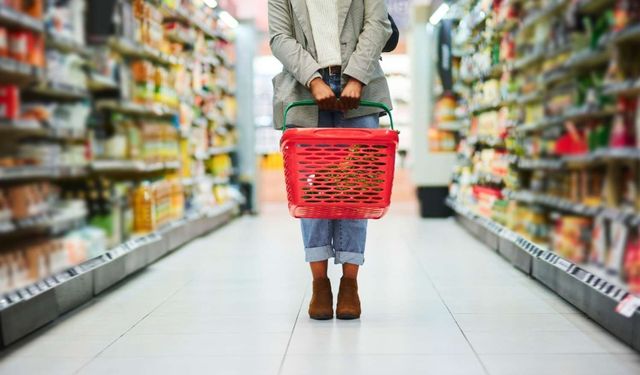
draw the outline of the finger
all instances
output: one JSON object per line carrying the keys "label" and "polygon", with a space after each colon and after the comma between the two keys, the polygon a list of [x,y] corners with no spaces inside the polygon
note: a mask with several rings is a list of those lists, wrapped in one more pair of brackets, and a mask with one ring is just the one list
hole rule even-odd
{"label": "finger", "polygon": [[333,110],[334,104],[333,105],[334,99],[328,96],[323,100],[323,110]]}
{"label": "finger", "polygon": [[358,97],[354,97],[353,106],[353,108],[354,110],[359,108],[360,104],[360,98]]}
{"label": "finger", "polygon": [[347,98],[346,103],[346,109],[350,110],[355,108],[355,104],[354,99],[353,97],[349,95]]}

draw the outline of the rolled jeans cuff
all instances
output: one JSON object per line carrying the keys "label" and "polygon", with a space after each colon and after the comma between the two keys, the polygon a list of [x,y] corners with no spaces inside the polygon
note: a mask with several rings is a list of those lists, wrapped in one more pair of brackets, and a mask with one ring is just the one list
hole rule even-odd
{"label": "rolled jeans cuff", "polygon": [[312,248],[305,248],[305,262],[313,262],[324,261],[334,257],[335,255],[333,250],[331,246],[327,245],[327,246],[316,247]]}
{"label": "rolled jeans cuff", "polygon": [[334,259],[335,264],[352,264],[360,266],[364,264],[364,254],[360,253],[350,252],[343,252],[337,251],[335,254],[335,261]]}

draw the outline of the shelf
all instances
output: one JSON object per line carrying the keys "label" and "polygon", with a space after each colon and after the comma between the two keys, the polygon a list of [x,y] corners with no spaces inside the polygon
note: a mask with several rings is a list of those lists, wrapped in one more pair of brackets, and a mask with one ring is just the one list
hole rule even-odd
{"label": "shelf", "polygon": [[81,100],[89,98],[89,90],[86,88],[80,87],[73,85],[54,82],[48,82],[28,88],[27,92],[35,95],[44,96],[51,98],[69,100]]}
{"label": "shelf", "polygon": [[238,209],[236,202],[229,202],[207,212],[189,214],[186,218],[167,225],[156,232],[128,241],[102,255],[65,270],[29,286],[6,294],[0,298],[0,329],[3,345],[8,345],[80,306],[119,282],[152,264],[166,255],[187,243],[227,223],[237,215]]}
{"label": "shelf", "polygon": [[512,19],[508,19],[504,21],[503,21],[496,26],[496,30],[499,31],[509,32],[514,30],[519,24],[518,20]]}
{"label": "shelf", "polygon": [[594,14],[599,12],[614,5],[617,0],[583,0],[579,2],[578,8],[579,12],[585,14]]}
{"label": "shelf", "polygon": [[604,94],[608,95],[617,96],[636,96],[640,95],[640,80],[628,80],[622,82],[606,84],[603,89]]}
{"label": "shelf", "polygon": [[115,79],[105,76],[97,74],[88,74],[88,80],[87,84],[90,91],[98,92],[101,91],[112,91],[119,90],[120,87],[118,83]]}
{"label": "shelf", "polygon": [[560,170],[563,166],[563,161],[559,159],[531,159],[521,158],[518,162],[518,168],[525,170],[534,170],[538,169],[551,170]]}
{"label": "shelf", "polygon": [[22,28],[37,32],[43,32],[44,28],[43,21],[32,17],[26,14],[17,11],[5,5],[0,5],[0,24],[13,26]]}
{"label": "shelf", "polygon": [[544,48],[537,46],[537,51],[530,54],[519,59],[514,62],[513,67],[514,70],[523,70],[529,67],[537,64],[541,62],[545,59],[546,54]]}
{"label": "shelf", "polygon": [[574,202],[569,200],[548,195],[535,193],[527,191],[511,191],[504,194],[507,198],[531,204],[537,204],[542,205],[565,212],[578,215],[592,217],[597,216],[602,211],[602,207],[594,207]]}
{"label": "shelf", "polygon": [[91,162],[91,169],[97,173],[151,173],[180,168],[180,162],[165,162],[147,163],[143,161],[121,160],[96,160]]}
{"label": "shelf", "polygon": [[174,117],[178,115],[177,111],[161,104],[147,105],[119,100],[98,100],[95,103],[97,110],[108,110],[132,115],[162,117]]}
{"label": "shelf", "polygon": [[49,128],[44,126],[38,120],[15,120],[11,121],[5,120],[0,120],[0,134],[11,136],[38,137],[67,140],[78,140],[86,138],[86,129],[76,129],[60,127]]}
{"label": "shelf", "polygon": [[23,167],[0,168],[0,181],[34,179],[51,178],[55,176],[57,172],[57,168],[49,166],[48,167],[32,166],[26,166]]}
{"label": "shelf", "polygon": [[543,130],[553,126],[561,125],[568,121],[572,121],[579,122],[591,119],[605,118],[613,116],[617,113],[615,110],[591,108],[569,108],[564,115],[560,116],[547,117],[535,123],[525,124],[520,125],[515,128],[517,132],[524,133],[534,132]]}
{"label": "shelf", "polygon": [[230,183],[230,177],[223,177],[213,176],[215,177],[211,177],[210,180],[213,185],[226,185]]}
{"label": "shelf", "polygon": [[557,0],[552,3],[544,8],[539,10],[525,18],[520,26],[519,33],[525,32],[537,24],[553,15],[557,13],[569,3],[567,0]]}
{"label": "shelf", "polygon": [[499,176],[492,173],[482,172],[477,172],[470,178],[474,185],[480,185],[488,183],[495,185],[502,185],[505,181],[503,176]]}
{"label": "shelf", "polygon": [[37,67],[20,62],[11,59],[0,57],[0,83],[23,83],[35,81],[42,75],[42,69]]}
{"label": "shelf", "polygon": [[192,14],[190,14],[181,8],[171,8],[167,6],[162,6],[161,10],[165,18],[165,19],[172,20],[172,19],[180,21],[180,22],[192,25],[196,27],[201,31],[208,37],[212,39],[221,39],[221,36],[209,27],[205,25],[203,21],[199,20]]}
{"label": "shelf", "polygon": [[532,103],[540,102],[544,100],[544,96],[540,93],[536,91],[530,93],[519,96],[516,102],[520,105],[526,105]]}
{"label": "shelf", "polygon": [[204,152],[200,151],[201,152],[196,152],[193,154],[193,158],[197,160],[201,160],[204,161],[210,159],[210,155],[208,152]]}
{"label": "shelf", "polygon": [[640,24],[635,24],[624,29],[614,34],[611,38],[610,42],[620,44],[618,43],[636,42],[640,42]]}
{"label": "shelf", "polygon": [[144,44],[139,43],[120,37],[114,37],[109,40],[109,45],[116,51],[125,56],[146,59],[165,65],[180,65],[185,64],[183,60],[172,55],[167,54]]}
{"label": "shelf", "polygon": [[549,208],[577,215],[591,217],[602,216],[608,219],[622,222],[634,226],[640,224],[640,213],[630,210],[601,206],[591,206],[574,202],[570,200],[556,197],[544,194],[534,193],[526,190],[516,191],[508,191],[506,190],[502,192],[506,198],[529,204],[536,204],[545,206]]}
{"label": "shelf", "polygon": [[200,62],[198,63],[207,64],[213,66],[219,66],[222,64],[221,63],[217,56],[208,56],[196,55],[194,60]]}
{"label": "shelf", "polygon": [[482,136],[473,135],[468,137],[467,136],[467,140],[468,144],[473,145],[479,145],[477,144],[493,147],[504,147],[504,140],[496,137]]}
{"label": "shelf", "polygon": [[564,68],[569,70],[586,69],[602,66],[607,64],[610,58],[611,53],[609,49],[600,49],[592,50],[590,47],[574,53],[563,65]]}
{"label": "shelf", "polygon": [[90,54],[90,52],[87,47],[87,46],[79,42],[68,36],[58,34],[54,32],[47,32],[47,44],[54,47],[59,50],[65,52],[70,53],[74,53],[78,54],[82,56],[86,56]]}
{"label": "shelf", "polygon": [[565,120],[561,115],[556,117],[549,117],[545,118],[540,121],[535,123],[527,124],[516,126],[516,131],[523,133],[538,131],[543,130],[549,127],[563,124]]}
{"label": "shelf", "polygon": [[181,44],[190,46],[195,45],[196,41],[185,36],[181,33],[175,32],[170,32],[165,34],[166,38],[170,41]]}
{"label": "shelf", "polygon": [[211,156],[226,154],[232,153],[236,151],[237,147],[235,144],[231,146],[213,147],[209,148],[208,153]]}
{"label": "shelf", "polygon": [[184,186],[192,186],[197,184],[206,182],[213,185],[226,185],[230,183],[230,177],[217,177],[206,174],[208,175],[196,177],[182,178],[181,181]]}
{"label": "shelf", "polygon": [[480,216],[450,199],[446,202],[457,214],[457,218],[460,224],[479,240],[498,253],[521,271],[532,277],[553,291],[590,317],[628,345],[640,351],[640,310],[633,311],[629,317],[617,313],[616,309],[625,298],[630,296],[626,289],[618,285],[618,281],[594,271],[588,266],[577,264],[561,257],[545,248],[528,240],[520,235],[489,219]]}
{"label": "shelf", "polygon": [[63,212],[57,212],[39,217],[26,220],[19,223],[15,223],[13,228],[4,231],[0,230],[0,239],[4,239],[31,236],[40,236],[47,235],[56,236],[81,227],[86,223],[88,212],[82,212],[71,214],[67,213]]}
{"label": "shelf", "polygon": [[36,120],[0,120],[0,133],[16,134],[33,135],[42,135],[47,132],[42,126],[40,122]]}
{"label": "shelf", "polygon": [[470,108],[470,112],[475,115],[482,113],[487,112],[498,110],[502,106],[502,102],[501,101],[497,101],[493,103],[492,103],[475,106]]}
{"label": "shelf", "polygon": [[563,67],[559,68],[555,69],[544,74],[541,80],[542,86],[545,87],[553,85],[559,82],[564,81],[573,76],[570,71]]}
{"label": "shelf", "polygon": [[623,161],[640,160],[640,149],[628,147],[630,148],[606,148],[597,150],[589,153],[578,155],[571,155],[554,158],[549,158],[531,159],[521,158],[518,162],[519,169],[534,169],[557,170],[567,168],[614,161]]}
{"label": "shelf", "polygon": [[50,179],[59,179],[85,177],[87,173],[87,168],[80,166],[24,166],[22,167],[0,168],[0,181],[14,181],[27,180]]}
{"label": "shelf", "polygon": [[439,130],[446,131],[461,132],[459,131],[467,130],[469,127],[469,121],[465,120],[460,120],[458,121],[453,121],[441,123],[435,125],[435,128]]}
{"label": "shelf", "polygon": [[595,108],[584,107],[580,108],[572,108],[568,109],[562,117],[564,121],[582,121],[584,120],[611,117],[618,113],[615,109],[601,109]]}

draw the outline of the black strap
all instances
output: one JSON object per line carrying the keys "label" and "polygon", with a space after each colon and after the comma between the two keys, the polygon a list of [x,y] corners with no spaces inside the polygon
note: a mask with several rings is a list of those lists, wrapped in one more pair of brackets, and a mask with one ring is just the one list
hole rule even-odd
{"label": "black strap", "polygon": [[399,30],[395,22],[390,14],[388,16],[392,29],[392,33],[382,51],[383,52],[391,52],[396,49],[397,46],[399,42]]}

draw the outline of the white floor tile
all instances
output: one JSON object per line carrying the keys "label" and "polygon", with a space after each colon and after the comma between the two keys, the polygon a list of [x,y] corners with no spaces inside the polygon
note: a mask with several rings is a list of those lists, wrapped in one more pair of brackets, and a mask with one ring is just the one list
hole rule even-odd
{"label": "white floor tile", "polygon": [[[614,354],[635,354],[636,352],[629,346],[610,334],[603,328],[583,314],[566,314],[563,316],[589,337],[596,342],[605,348],[606,348],[607,352]],[[640,356],[637,357],[640,361]]]}
{"label": "white floor tile", "polygon": [[84,364],[89,362],[91,358],[76,358],[62,357],[40,358],[13,357],[0,359],[0,374],[17,375],[65,375],[72,374],[81,368]]}
{"label": "white floor tile", "polygon": [[184,334],[126,335],[105,350],[100,356],[112,358],[183,356],[188,357],[200,356],[205,357],[214,356],[253,355],[284,355],[290,335],[289,333],[266,333],[260,334],[251,332],[249,333]]}
{"label": "white floor tile", "polygon": [[560,314],[517,314],[495,313],[483,313],[481,314],[455,314],[455,319],[464,332],[512,332],[535,331],[579,331],[570,321]]}
{"label": "white floor tile", "polygon": [[436,329],[421,327],[408,327],[391,329],[375,328],[341,329],[339,324],[332,329],[319,329],[295,330],[288,350],[289,354],[325,355],[334,354],[465,354],[471,354],[472,350],[462,334],[456,327],[451,327]]}
{"label": "white floor tile", "polygon": [[484,373],[481,365],[474,355],[364,355],[339,354],[335,355],[288,355],[284,363],[282,375],[351,375],[355,374],[370,375],[409,374],[466,375],[483,375]]}
{"label": "white floor tile", "polygon": [[531,354],[527,355],[480,355],[480,359],[491,375],[560,375],[569,374],[592,375],[637,375],[640,371],[640,366],[634,366],[624,362],[613,356],[606,354],[564,355],[554,354]]}
{"label": "white floor tile", "polygon": [[214,356],[210,357],[170,356],[159,358],[139,357],[135,358],[107,358],[101,357],[96,359],[83,368],[79,374],[96,375],[103,374],[107,375],[120,374],[125,375],[160,374],[194,374],[239,375],[277,375],[282,358],[281,356],[267,356],[251,355],[249,356]]}
{"label": "white floor tile", "polygon": [[517,331],[507,332],[503,331],[495,332],[479,332],[469,331],[465,332],[467,338],[476,352],[482,354],[531,354],[535,353],[546,354],[603,354],[607,353],[606,348],[596,342],[583,333],[577,330],[575,331]]}
{"label": "white floor tile", "polygon": [[144,335],[165,334],[169,335],[192,334],[237,333],[291,333],[294,325],[296,316],[294,314],[276,315],[271,315],[261,314],[253,316],[248,316],[240,318],[236,315],[182,314],[178,313],[173,315],[162,315],[152,314],[134,327],[129,333],[132,335]]}
{"label": "white floor tile", "polygon": [[35,358],[39,359],[52,358],[90,358],[98,354],[110,345],[115,339],[111,336],[74,336],[73,338],[65,337],[46,337],[48,336],[36,337],[18,343],[8,349],[7,354],[10,358]]}

